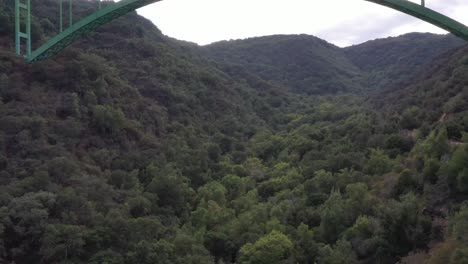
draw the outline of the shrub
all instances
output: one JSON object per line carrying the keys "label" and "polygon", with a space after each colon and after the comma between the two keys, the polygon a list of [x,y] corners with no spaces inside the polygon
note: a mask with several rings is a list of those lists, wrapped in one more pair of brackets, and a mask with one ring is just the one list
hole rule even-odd
{"label": "shrub", "polygon": [[114,135],[124,127],[125,121],[125,116],[121,110],[117,110],[109,106],[98,105],[93,108],[93,115],[92,119],[93,125],[99,132],[105,135]]}

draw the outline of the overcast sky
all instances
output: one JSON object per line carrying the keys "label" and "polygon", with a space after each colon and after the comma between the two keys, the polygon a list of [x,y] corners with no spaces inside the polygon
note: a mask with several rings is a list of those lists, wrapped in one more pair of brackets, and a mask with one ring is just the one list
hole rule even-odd
{"label": "overcast sky", "polygon": [[[222,40],[236,39],[276,34],[308,34],[317,36],[339,46],[347,46],[360,43],[372,39],[399,35],[410,32],[422,32],[445,33],[445,31],[412,17],[373,3],[362,0],[165,0],[138,10],[138,13],[152,20],[165,34],[178,39],[190,41],[202,45]],[[468,0],[426,0],[426,6],[454,18],[463,23],[468,24]]]}

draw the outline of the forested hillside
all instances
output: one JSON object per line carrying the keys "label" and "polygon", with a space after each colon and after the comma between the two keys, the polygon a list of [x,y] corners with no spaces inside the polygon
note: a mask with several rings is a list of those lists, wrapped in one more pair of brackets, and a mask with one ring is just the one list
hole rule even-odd
{"label": "forested hillside", "polygon": [[370,90],[386,88],[392,88],[399,85],[405,86],[412,81],[411,79],[417,76],[419,72],[425,69],[427,65],[433,63],[433,60],[451,50],[465,44],[464,41],[452,35],[437,35],[426,33],[411,33],[401,36],[369,41],[365,43],[345,48],[344,50],[347,56],[358,68],[367,73],[367,80],[366,87]]}
{"label": "forested hillside", "polygon": [[375,40],[342,49],[315,37],[304,35],[282,35],[253,38],[245,40],[224,41],[201,47],[202,54],[220,63],[239,65],[262,78],[284,86],[295,92],[310,94],[334,94],[338,92],[358,92],[363,89],[368,91],[394,87],[401,84],[405,85],[436,58],[453,49],[464,45],[464,41],[450,35],[440,35],[416,33],[412,33],[401,36]]}
{"label": "forested hillside", "polygon": [[[452,38],[427,35],[419,43],[408,36],[377,41],[378,46],[405,47],[409,41],[424,50],[400,48],[391,51],[375,48],[373,42],[342,50],[317,38],[306,36],[278,36],[220,43],[202,47],[168,38],[147,20],[132,13],[107,25],[68,48],[52,60],[30,66],[12,52],[12,17],[9,0],[0,0],[0,263],[30,263],[219,264],[269,264],[414,263],[451,264],[468,263],[468,74],[468,49]],[[57,21],[45,19],[58,8],[58,0],[33,0],[34,12],[33,26],[37,46],[57,31]],[[398,71],[403,57],[404,65],[416,65],[412,77],[392,86],[383,78]],[[94,7],[93,3],[84,1],[75,3],[77,12],[83,15]]]}
{"label": "forested hillside", "polygon": [[215,43],[201,48],[202,54],[220,63],[240,65],[249,71],[264,79],[286,87],[291,91],[308,94],[332,94],[343,91],[347,92],[359,90],[362,86],[361,82],[363,77],[359,69],[348,60],[343,50],[325,41],[312,36],[302,35],[276,35],[278,36],[261,37],[244,40],[226,41]]}

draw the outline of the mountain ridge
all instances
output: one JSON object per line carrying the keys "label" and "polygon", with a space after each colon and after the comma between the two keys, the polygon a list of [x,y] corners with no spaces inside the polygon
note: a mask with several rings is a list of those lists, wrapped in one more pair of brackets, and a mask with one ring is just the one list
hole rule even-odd
{"label": "mountain ridge", "polygon": [[[310,35],[276,35],[238,40],[224,41],[202,46],[202,54],[220,63],[233,63],[241,65],[263,78],[284,86],[292,87],[295,92],[326,94],[330,93],[356,91],[361,90],[359,86],[374,87],[373,89],[387,88],[408,81],[411,75],[407,72],[415,72],[423,70],[425,65],[429,64],[432,60],[446,52],[463,45],[463,41],[450,35],[438,35],[426,33],[411,33],[396,37],[373,40],[357,45],[341,48]],[[337,80],[331,83],[316,87],[318,83],[313,77]],[[296,62],[304,60],[298,68],[287,60],[292,59]],[[336,58],[335,62],[323,57]],[[268,47],[267,43],[275,47]],[[374,58],[374,61],[365,58]],[[307,84],[310,78],[311,83]]]}
{"label": "mountain ridge", "polygon": [[[214,43],[214,44],[201,47],[203,55],[222,63],[228,62],[241,65],[261,77],[273,81],[277,84],[292,88],[294,91],[308,94],[319,93],[334,93],[348,89],[357,89],[358,84],[360,76],[360,72],[347,60],[339,48],[321,39],[307,35],[277,35],[273,36],[253,38],[245,40],[240,40]],[[328,83],[320,80],[330,80]]]}
{"label": "mountain ridge", "polygon": [[[452,50],[444,41],[439,42],[435,60],[421,61],[420,52],[411,53],[422,70],[413,77],[387,85],[388,80],[356,67],[342,50],[313,37],[284,37],[269,39],[254,39],[247,45],[235,42],[228,54],[223,43],[219,55],[222,60],[204,56],[207,51],[192,44],[168,38],[147,20],[133,12],[106,25],[93,34],[80,40],[50,60],[30,66],[11,51],[11,12],[2,7],[8,0],[0,0],[0,19],[10,30],[0,30],[0,72],[0,263],[181,264],[262,264],[319,263],[330,264],[407,263],[462,264],[468,255],[467,229],[468,159],[467,81],[466,76],[468,51],[464,47]],[[53,35],[55,22],[42,19],[59,8],[57,0],[32,0],[37,11],[32,20],[39,41]],[[398,38],[389,40],[396,50],[364,49],[369,55],[378,50],[384,53],[364,57],[390,74],[403,62],[393,60],[407,51],[408,40],[403,37],[403,45],[398,45]],[[93,3],[76,1],[76,10],[85,12]],[[368,87],[369,76],[374,76],[378,85]]]}

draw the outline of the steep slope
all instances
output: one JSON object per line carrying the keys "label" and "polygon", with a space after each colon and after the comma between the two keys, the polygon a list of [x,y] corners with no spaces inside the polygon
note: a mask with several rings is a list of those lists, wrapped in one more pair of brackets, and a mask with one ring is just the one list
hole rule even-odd
{"label": "steep slope", "polygon": [[466,73],[468,69],[468,48],[461,47],[446,54],[432,61],[430,65],[426,66],[422,72],[414,76],[407,86],[395,87],[389,88],[377,93],[372,97],[373,102],[388,113],[401,113],[400,121],[400,126],[404,129],[412,129],[420,127],[424,124],[426,128],[436,125],[443,125],[447,126],[449,134],[449,138],[460,141],[462,137],[462,133],[468,131],[468,78]]}
{"label": "steep slope", "polygon": [[415,145],[404,161],[406,170],[406,177],[400,176],[399,182],[404,181],[406,186],[414,184],[418,185],[425,207],[425,214],[431,218],[433,230],[437,230],[432,242],[427,245],[427,249],[414,251],[402,260],[401,263],[446,263],[457,264],[466,262],[466,258],[467,240],[463,238],[466,229],[459,226],[468,223],[468,210],[466,203],[468,195],[468,48],[464,46],[448,52],[434,60],[413,77],[405,86],[396,86],[379,91],[371,96],[370,100],[388,122],[389,127],[398,130],[403,137],[414,141]]}
{"label": "steep slope", "polygon": [[359,90],[360,86],[361,72],[348,60],[343,52],[337,47],[313,36],[301,35],[290,36],[279,35],[266,37],[253,38],[245,40],[225,41],[202,47],[203,55],[213,59],[220,63],[234,64],[242,66],[252,73],[272,82],[289,88],[296,92],[310,94],[332,94],[338,92]]}
{"label": "steep slope", "polygon": [[[444,125],[425,119],[429,126],[411,123],[414,112],[405,109],[416,102],[402,100],[395,94],[379,94],[388,104],[388,109],[372,108],[358,95],[342,93],[320,96],[291,93],[273,76],[261,76],[241,63],[207,61],[195,46],[165,37],[148,21],[133,13],[111,23],[70,47],[54,59],[30,66],[11,52],[11,28],[0,33],[0,263],[182,264],[249,263],[371,263],[394,264],[410,252],[417,252],[425,259],[416,263],[463,264],[468,246],[467,236],[468,208],[462,206],[468,192],[468,149],[458,137],[456,144],[450,144]],[[461,50],[430,70],[437,78],[425,83],[429,76],[414,80],[414,86],[397,90],[403,95],[419,96],[419,113],[432,110],[425,100],[433,100],[444,90],[448,99],[465,94],[465,51]],[[36,11],[32,24],[38,28],[38,40],[48,38],[56,28],[44,18],[58,9],[57,0],[33,0]],[[0,20],[11,26],[11,11],[1,5],[12,1],[0,0]],[[339,68],[344,54],[338,52],[337,57],[324,59],[327,70]],[[461,104],[456,103],[449,114],[464,117],[464,98]],[[96,3],[75,1],[77,11],[84,12]],[[442,249],[429,256],[426,251],[436,242]],[[316,85],[322,85],[336,77],[327,73]],[[322,41],[324,54],[333,55],[328,44]],[[424,133],[402,130],[407,124]],[[272,72],[281,73],[280,64],[276,63]],[[418,94],[419,84],[427,94]],[[322,42],[310,40],[313,47]],[[296,76],[293,70],[283,76]],[[356,91],[352,85],[343,91]],[[289,50],[292,55],[303,53]]]}
{"label": "steep slope", "polygon": [[[288,107],[290,99],[279,89],[264,82],[260,88],[250,86],[249,82],[238,82],[195,55],[174,40],[164,37],[154,25],[133,13],[110,24],[70,47],[54,59],[30,66],[14,55],[11,48],[12,34],[12,12],[0,4],[2,27],[0,36],[0,262],[33,263],[123,263],[156,263],[213,263],[213,258],[200,240],[196,240],[192,232],[180,226],[186,224],[197,201],[195,190],[210,181],[225,177],[227,164],[240,164],[246,161],[246,143],[258,130],[269,131],[284,124],[286,111],[279,109]],[[49,36],[43,26],[50,24],[43,19],[58,9],[58,1],[32,1],[35,8],[32,27],[39,28],[36,45]],[[138,255],[141,250],[158,252],[163,255],[147,260]],[[87,10],[92,3],[75,1],[76,11]]]}
{"label": "steep slope", "polygon": [[312,94],[327,94],[339,91],[354,92],[381,89],[399,84],[404,85],[416,73],[421,70],[439,56],[455,48],[465,45],[465,42],[451,35],[440,35],[417,33],[412,33],[401,36],[375,40],[342,49],[314,37],[305,35],[287,36],[274,36],[254,38],[245,40],[225,41],[202,47],[203,55],[213,59],[218,63],[239,65],[266,80],[291,88],[296,92]]}
{"label": "steep slope", "polygon": [[370,89],[376,89],[388,87],[403,83],[409,80],[416,73],[421,70],[439,56],[455,48],[465,45],[464,41],[452,35],[437,35],[426,33],[411,33],[396,37],[392,37],[370,41],[357,45],[345,48],[344,51],[351,62],[368,75],[366,86]]}

